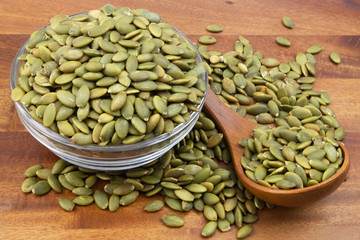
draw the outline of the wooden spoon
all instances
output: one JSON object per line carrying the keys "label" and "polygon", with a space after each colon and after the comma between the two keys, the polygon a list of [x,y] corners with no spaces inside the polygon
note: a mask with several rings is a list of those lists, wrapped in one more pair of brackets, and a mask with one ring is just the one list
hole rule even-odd
{"label": "wooden spoon", "polygon": [[344,145],[340,142],[340,146],[343,152],[344,158],[343,164],[336,174],[327,180],[318,184],[312,186],[299,189],[284,190],[274,189],[262,186],[254,182],[247,177],[240,162],[240,159],[243,154],[243,148],[239,146],[239,142],[241,139],[250,137],[253,129],[257,124],[246,119],[240,116],[229,108],[224,105],[221,100],[217,97],[213,91],[209,87],[207,94],[205,105],[205,110],[212,118],[223,133],[228,144],[235,170],[241,182],[248,190],[256,196],[265,201],[279,206],[290,207],[298,207],[307,205],[321,199],[336,190],[344,180],[348,173],[350,165],[349,154]]}

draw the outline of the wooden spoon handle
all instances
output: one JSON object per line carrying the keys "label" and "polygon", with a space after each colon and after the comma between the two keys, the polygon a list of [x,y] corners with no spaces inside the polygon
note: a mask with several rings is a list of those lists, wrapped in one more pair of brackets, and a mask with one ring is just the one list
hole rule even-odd
{"label": "wooden spoon handle", "polygon": [[[238,162],[241,157],[243,153],[243,149],[238,144],[241,139],[249,137],[253,128],[259,125],[246,119],[242,117],[233,111],[222,102],[210,88],[208,88],[205,104],[205,110],[211,117],[216,123],[216,124],[224,134],[226,140],[233,160],[233,162]],[[240,167],[242,165],[234,164]]]}

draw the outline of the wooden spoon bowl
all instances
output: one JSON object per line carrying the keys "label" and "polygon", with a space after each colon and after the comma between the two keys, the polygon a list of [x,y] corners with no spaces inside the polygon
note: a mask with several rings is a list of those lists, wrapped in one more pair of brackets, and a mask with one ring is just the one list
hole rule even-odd
{"label": "wooden spoon bowl", "polygon": [[229,108],[225,106],[209,87],[205,104],[205,110],[212,118],[223,133],[228,144],[235,170],[241,182],[252,194],[265,201],[279,206],[290,207],[301,207],[312,203],[325,197],[337,189],[344,180],[348,173],[350,165],[349,154],[344,145],[340,143],[344,158],[343,164],[336,174],[325,181],[315,185],[299,189],[284,190],[265,187],[252,181],[246,176],[240,161],[243,154],[243,148],[238,144],[241,139],[250,137],[252,131],[258,124],[250,121],[240,116]]}

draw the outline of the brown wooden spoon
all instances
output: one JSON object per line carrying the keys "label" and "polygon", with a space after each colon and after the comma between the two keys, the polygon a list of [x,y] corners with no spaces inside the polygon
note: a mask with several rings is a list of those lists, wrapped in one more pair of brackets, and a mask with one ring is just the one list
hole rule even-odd
{"label": "brown wooden spoon", "polygon": [[235,170],[242,184],[252,193],[256,196],[265,201],[279,206],[290,207],[298,207],[307,205],[323,198],[337,189],[344,180],[348,173],[350,165],[349,154],[344,145],[340,142],[340,146],[343,152],[344,158],[343,164],[335,175],[323,182],[312,186],[299,189],[284,190],[274,189],[262,186],[254,182],[247,177],[240,162],[240,159],[243,154],[243,148],[239,146],[239,141],[243,138],[249,138],[253,129],[257,124],[246,119],[240,116],[229,108],[224,105],[221,100],[217,97],[213,91],[209,87],[205,103],[205,110],[213,119],[224,134],[226,140],[232,157]]}

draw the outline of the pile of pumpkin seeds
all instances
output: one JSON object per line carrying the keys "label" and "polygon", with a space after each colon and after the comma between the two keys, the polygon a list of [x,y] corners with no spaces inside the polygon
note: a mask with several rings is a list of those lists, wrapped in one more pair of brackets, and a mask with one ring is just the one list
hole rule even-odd
{"label": "pile of pumpkin seeds", "polygon": [[[329,178],[340,168],[343,160],[342,152],[338,142],[343,140],[345,132],[336,119],[335,114],[328,106],[332,102],[328,92],[314,90],[312,85],[315,81],[315,59],[313,55],[321,51],[322,47],[318,45],[313,46],[308,49],[306,54],[300,52],[296,56],[295,61],[281,62],[274,58],[264,58],[260,52],[254,52],[253,47],[248,40],[241,36],[234,44],[234,50],[224,54],[216,51],[209,51],[207,46],[198,46],[199,51],[208,64],[207,66],[209,77],[210,87],[226,105],[243,117],[247,117],[249,120],[262,124],[253,131],[252,138],[240,140],[240,144],[245,150],[241,162],[247,176],[252,180],[264,186],[283,189],[300,188],[316,184]],[[268,125],[274,126],[272,129]]]}
{"label": "pile of pumpkin seeds", "polygon": [[196,49],[171,25],[163,22],[158,14],[142,9],[117,8],[106,4],[102,9],[72,16],[60,15],[53,17],[45,28],[33,33],[25,47],[27,52],[19,57],[23,62],[19,70],[18,85],[12,92],[12,99],[25,105],[34,119],[55,132],[70,138],[76,144],[83,145],[95,143],[100,145],[113,144],[129,144],[152,138],[163,133],[170,133],[176,125],[186,122],[192,111],[198,111],[198,106],[203,99],[206,88],[204,65],[198,62]]}
{"label": "pile of pumpkin seeds", "polygon": [[[38,165],[33,166],[25,171],[26,178],[22,185],[22,191],[26,193],[32,192],[36,195],[44,195],[52,189],[60,194],[66,189],[74,193],[74,199],[60,198],[59,205],[66,211],[72,211],[76,205],[83,206],[94,203],[101,209],[107,209],[111,212],[115,212],[119,207],[131,205],[141,193],[148,197],[158,194],[163,195],[165,201],[159,200],[150,201],[143,209],[147,212],[157,212],[165,205],[172,210],[182,212],[194,210],[202,212],[209,222],[205,225],[201,233],[205,237],[210,237],[218,229],[222,232],[229,231],[234,224],[239,228],[238,237],[244,237],[250,234],[252,230],[251,224],[257,221],[256,212],[265,206],[272,208],[273,206],[252,195],[249,191],[245,189],[238,179],[233,169],[229,167],[225,168],[219,166],[220,162],[213,160],[216,158],[226,164],[231,162],[231,157],[222,133],[218,131],[213,121],[202,112],[198,121],[189,134],[172,149],[159,159],[145,166],[130,170],[119,172],[102,172],[83,168],[72,165],[61,159],[56,162],[51,169]],[[162,221],[169,227],[180,227],[186,224],[179,216],[169,213],[162,217]],[[100,180],[106,183],[102,191],[98,188]]]}

